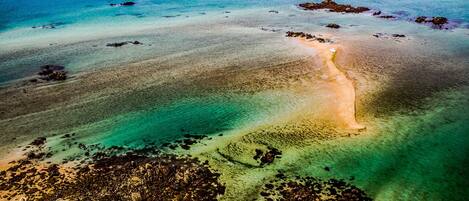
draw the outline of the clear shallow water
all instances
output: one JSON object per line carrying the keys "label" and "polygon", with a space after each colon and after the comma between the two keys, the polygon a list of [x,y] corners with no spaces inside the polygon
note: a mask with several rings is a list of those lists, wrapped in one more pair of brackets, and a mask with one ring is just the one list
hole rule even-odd
{"label": "clear shallow water", "polygon": [[[467,144],[469,140],[469,118],[465,114],[469,113],[468,90],[464,89],[460,92],[447,92],[430,103],[431,108],[427,111],[413,115],[404,115],[394,116],[378,123],[381,130],[378,134],[335,140],[320,145],[306,157],[305,161],[301,161],[305,168],[299,172],[306,175],[320,175],[326,178],[332,176],[347,179],[354,177],[354,183],[362,186],[378,200],[465,200],[468,194],[467,189],[469,172],[466,167],[469,163],[469,148]],[[331,173],[323,170],[324,165],[332,168]]]}
{"label": "clear shallow water", "polygon": [[[424,117],[411,117],[397,118],[387,122],[382,122],[387,128],[378,136],[356,141],[354,137],[349,142],[339,141],[324,145],[324,151],[314,150],[306,150],[315,153],[309,158],[311,163],[295,163],[294,169],[304,169],[304,174],[316,176],[347,178],[352,175],[356,177],[356,183],[378,197],[382,200],[445,200],[444,198],[459,198],[465,191],[467,172],[463,168],[468,163],[467,134],[469,122],[467,116],[467,94],[457,99],[463,100],[444,112]],[[277,105],[283,105],[282,101],[266,98],[232,98],[214,97],[205,99],[195,99],[176,101],[168,106],[131,113],[109,119],[111,125],[104,131],[90,129],[90,133],[97,137],[90,140],[89,144],[100,142],[106,145],[125,145],[138,146],[145,140],[160,142],[180,138],[186,131],[199,134],[212,134],[237,129],[250,122],[265,118],[273,111],[278,111]],[[281,6],[290,7],[300,1],[162,1],[138,1],[135,7],[111,7],[107,5],[112,1],[51,1],[37,2],[8,0],[0,2],[2,11],[1,31],[6,32],[16,28],[28,28],[44,24],[64,22],[59,28],[70,28],[79,23],[103,23],[119,21],[136,23],[146,17],[161,17],[167,15],[201,15],[200,12],[222,12],[226,10],[255,7]],[[387,12],[405,11],[411,15],[442,15],[454,19],[461,19],[467,22],[468,3],[464,1],[366,1],[338,1],[380,9]],[[332,165],[333,172],[324,174],[323,165]],[[71,52],[63,56],[65,60],[73,56]],[[37,34],[56,30],[37,30]],[[451,193],[455,196],[448,196],[444,193]]]}
{"label": "clear shallow water", "polygon": [[227,132],[241,127],[245,124],[267,119],[266,115],[272,113],[272,109],[279,107],[280,103],[284,101],[281,97],[272,97],[254,96],[250,97],[236,96],[232,97],[212,96],[211,97],[190,99],[178,101],[168,106],[135,114],[130,114],[123,117],[118,117],[121,119],[108,133],[104,133],[104,137],[100,142],[106,146],[118,145],[131,146],[139,146],[146,143],[151,142],[161,143],[166,142],[171,142],[181,137],[185,134],[197,134],[210,135]]}
{"label": "clear shallow water", "polygon": [[[75,23],[92,22],[104,23],[119,20],[127,21],[145,17],[182,16],[200,14],[204,12],[221,11],[226,11],[230,9],[250,8],[255,7],[286,6],[295,5],[302,2],[307,2],[296,0],[292,1],[282,0],[271,1],[263,0],[256,1],[252,0],[240,0],[236,1],[220,0],[195,1],[189,0],[180,0],[176,1],[166,0],[136,0],[137,4],[135,6],[121,7],[112,7],[108,5],[111,3],[120,3],[120,1],[100,0],[85,0],[81,1],[65,0],[31,1],[33,0],[4,0],[0,2],[0,31],[4,31],[16,28],[38,26],[49,24],[58,24],[58,27],[63,26],[70,26]],[[409,0],[402,1],[384,0],[338,0],[337,2],[370,7],[370,8],[379,9],[389,13],[399,13],[404,15],[415,16],[425,15],[428,16],[445,16],[451,19],[469,23],[469,3],[465,0],[421,0],[417,1]],[[131,16],[133,18],[127,19],[121,17]]]}

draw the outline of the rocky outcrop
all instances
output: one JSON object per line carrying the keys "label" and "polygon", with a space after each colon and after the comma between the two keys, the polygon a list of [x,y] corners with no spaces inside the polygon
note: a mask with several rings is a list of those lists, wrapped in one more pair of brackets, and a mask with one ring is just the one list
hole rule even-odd
{"label": "rocky outcrop", "polygon": [[[64,70],[65,67],[60,65],[52,65],[48,64],[50,65],[44,65],[40,67],[40,72],[38,72],[39,77],[40,75],[39,79],[47,81],[59,81],[66,80],[67,78],[67,72],[65,71]],[[33,82],[35,81],[30,80]]]}
{"label": "rocky outcrop", "polygon": [[321,43],[332,42],[330,39],[319,37],[316,36],[308,33],[302,32],[297,32],[289,31],[287,32],[286,33],[286,37],[293,37],[304,38],[308,40],[315,40]]}
{"label": "rocky outcrop", "polygon": [[330,23],[326,25],[326,27],[336,29],[340,28],[340,25],[334,23]]}
{"label": "rocky outcrop", "polygon": [[111,3],[110,6],[132,6],[136,4],[137,3],[130,1],[126,1],[128,2],[118,3],[120,4]]}
{"label": "rocky outcrop", "polygon": [[418,16],[420,17],[415,18],[414,22],[421,24],[424,24],[431,25],[432,28],[439,29],[446,29],[453,28],[457,26],[457,24],[453,23],[453,25],[449,25],[449,20],[445,17],[438,16],[434,17]]}
{"label": "rocky outcrop", "polygon": [[350,5],[346,4],[339,4],[331,0],[325,0],[320,3],[303,3],[298,5],[306,10],[315,10],[326,9],[330,11],[331,12],[352,13],[360,13],[365,12],[370,10],[369,8],[365,7],[354,7]]}
{"label": "rocky outcrop", "polygon": [[123,41],[125,42],[120,42],[110,43],[106,44],[106,46],[111,47],[120,47],[128,44],[139,45],[144,44],[138,41]]}
{"label": "rocky outcrop", "polygon": [[439,17],[432,17],[431,19],[425,16],[420,16],[415,19],[415,22],[420,23],[432,23],[434,25],[438,25],[440,26],[448,23],[448,19],[447,18],[438,16]]}

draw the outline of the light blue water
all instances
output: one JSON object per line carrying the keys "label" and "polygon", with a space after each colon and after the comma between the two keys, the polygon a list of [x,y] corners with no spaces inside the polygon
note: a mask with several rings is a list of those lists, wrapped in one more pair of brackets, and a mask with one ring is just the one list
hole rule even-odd
{"label": "light blue water", "polygon": [[[233,9],[256,7],[285,6],[295,5],[307,1],[295,0],[291,1],[285,0],[239,0],[235,1],[227,0],[179,0],[175,1],[169,0],[135,0],[136,5],[127,7],[112,7],[108,5],[111,3],[119,3],[122,1],[104,0],[84,0],[80,1],[68,0],[49,0],[45,1],[23,0],[2,0],[0,3],[0,31],[4,31],[20,27],[26,27],[39,26],[54,23],[65,24],[62,26],[68,26],[74,23],[93,21],[105,22],[117,20],[122,16],[132,16],[136,18],[152,17],[156,17],[199,14],[203,12],[222,11]],[[469,1],[465,0],[420,0],[416,1],[410,0],[399,1],[391,0],[338,0],[337,2],[350,4],[360,6],[365,6],[391,13],[398,12],[405,15],[414,16],[426,15],[427,16],[445,16],[453,20],[469,23]]]}

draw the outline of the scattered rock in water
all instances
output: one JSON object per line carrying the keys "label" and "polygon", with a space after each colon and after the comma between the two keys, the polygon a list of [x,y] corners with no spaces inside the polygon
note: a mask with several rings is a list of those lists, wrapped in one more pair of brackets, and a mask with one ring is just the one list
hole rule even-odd
{"label": "scattered rock in water", "polygon": [[392,34],[392,37],[400,37],[398,38],[407,37],[403,34]]}
{"label": "scattered rock in water", "polygon": [[120,47],[125,45],[129,43],[127,42],[117,42],[115,43],[110,43],[106,44],[106,46],[111,47]]}
{"label": "scattered rock in water", "polygon": [[383,38],[390,39],[394,38],[395,39],[400,38],[404,38],[407,36],[403,34],[393,34],[381,33],[377,33],[372,35],[377,38]]}
{"label": "scattered rock in water", "polygon": [[32,26],[33,29],[37,29],[39,28],[46,29],[54,29],[60,26],[62,26],[66,24],[65,22],[55,22],[57,23],[43,24],[45,25],[36,26]]}
{"label": "scattered rock in water", "polygon": [[276,10],[270,10],[267,12],[272,13],[278,14],[280,12]]}
{"label": "scattered rock in water", "polygon": [[280,158],[282,153],[281,151],[277,149],[272,147],[268,147],[268,149],[265,153],[260,149],[255,149],[255,153],[256,152],[253,158],[254,160],[259,161],[261,166],[266,164],[270,164],[273,163],[275,158]]}
{"label": "scattered rock in water", "polygon": [[333,23],[330,23],[326,25],[326,27],[336,29],[340,28],[341,26],[337,24]]}
{"label": "scattered rock in water", "polygon": [[128,44],[139,45],[140,45],[144,44],[138,41],[123,41],[125,42],[120,42],[110,43],[106,44],[106,46],[111,47],[121,47]]}
{"label": "scattered rock in water", "polygon": [[346,4],[338,4],[332,0],[325,0],[320,3],[303,3],[298,5],[306,10],[312,10],[327,9],[331,12],[356,13],[360,13],[365,12],[370,10],[369,8],[365,7],[354,7],[350,5]]}
{"label": "scattered rock in water", "polygon": [[[39,75],[41,80],[50,81],[62,81],[67,79],[67,72],[65,71],[64,70],[65,67],[60,65],[44,65],[40,67],[40,72],[38,72],[38,76]],[[32,82],[38,82],[36,81],[38,80],[34,81]]]}
{"label": "scattered rock in water", "polygon": [[55,65],[47,64],[49,65],[44,65],[40,67],[41,72],[38,72],[38,75],[40,75],[44,76],[52,74],[53,72],[62,71],[63,71],[65,67],[60,65]]}
{"label": "scattered rock in water", "polygon": [[[183,135],[184,139],[178,140],[176,140],[174,144],[172,143],[164,143],[163,142],[162,147],[166,147],[173,150],[177,148],[178,146],[185,150],[189,150],[191,147],[193,145],[198,143],[202,140],[207,138],[210,139],[207,135],[203,135],[191,134],[187,133]],[[186,132],[190,132],[183,129],[181,129],[181,132],[185,133]]]}
{"label": "scattered rock in water", "polygon": [[269,28],[261,27],[260,29],[263,31],[274,32],[278,32],[282,30],[282,29]]}
{"label": "scattered rock in water", "polygon": [[257,160],[261,158],[263,154],[263,151],[259,149],[255,149],[256,154],[255,155],[253,158],[255,160]]}
{"label": "scattered rock in water", "polygon": [[423,23],[426,22],[427,17],[425,16],[420,16],[416,18],[415,21],[415,22],[419,23]]}
{"label": "scattered rock in water", "polygon": [[132,6],[136,4],[137,3],[130,1],[126,1],[128,2],[118,3],[120,4],[111,3],[110,6]]}
{"label": "scattered rock in water", "polygon": [[280,158],[282,153],[281,151],[275,148],[269,147],[269,151],[263,155],[260,159],[261,163],[261,165],[269,164],[273,163],[274,159],[276,158]]}
{"label": "scattered rock in water", "polygon": [[381,15],[382,12],[380,11],[375,11],[375,13],[374,11],[372,15],[375,16]]}
{"label": "scattered rock in water", "polygon": [[34,140],[34,141],[30,143],[30,145],[37,146],[41,146],[45,144],[46,140],[46,138],[44,137],[39,137]]}
{"label": "scattered rock in water", "polygon": [[424,24],[431,24],[432,26],[432,28],[441,29],[445,28],[444,27],[445,24],[446,26],[449,22],[447,18],[445,17],[438,16],[430,18],[425,16],[420,16],[413,20],[417,23]]}
{"label": "scattered rock in water", "polygon": [[161,17],[168,18],[172,18],[182,16],[179,14],[177,15],[167,15]]}
{"label": "scattered rock in water", "polygon": [[324,43],[329,42],[327,43],[333,42],[329,39],[318,37],[314,35],[307,33],[301,32],[297,32],[287,31],[286,33],[286,37],[295,37],[304,38],[308,40],[315,40],[321,43]]}
{"label": "scattered rock in water", "polygon": [[431,21],[434,25],[442,25],[447,23],[448,21],[448,19],[444,17],[433,17]]}
{"label": "scattered rock in water", "polygon": [[135,2],[129,1],[127,2],[121,3],[122,6],[132,6],[136,4]]}
{"label": "scattered rock in water", "polygon": [[379,18],[388,19],[394,19],[395,17],[396,16],[388,15],[382,15],[378,16]]}
{"label": "scattered rock in water", "polygon": [[371,201],[372,199],[362,190],[357,187],[340,180],[330,179],[326,181],[311,177],[295,177],[294,179],[280,178],[277,177],[277,179],[265,185],[260,194],[265,200],[314,200],[318,201],[327,200],[361,201]]}

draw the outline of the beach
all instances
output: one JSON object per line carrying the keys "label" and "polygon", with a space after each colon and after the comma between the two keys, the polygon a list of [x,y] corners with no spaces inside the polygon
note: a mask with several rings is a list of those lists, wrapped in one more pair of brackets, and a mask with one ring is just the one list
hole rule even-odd
{"label": "beach", "polygon": [[[336,1],[354,6],[368,6],[371,10],[359,13],[340,13],[302,8],[299,1],[241,2],[210,1],[204,2],[139,1],[130,6],[92,1],[76,3],[65,1],[56,5],[56,15],[46,15],[36,10],[30,14],[22,10],[22,2],[3,2],[5,10],[16,15],[16,20],[0,22],[0,167],[2,180],[0,184],[0,200],[80,198],[92,178],[109,184],[128,183],[129,188],[116,185],[125,200],[153,199],[151,191],[140,190],[156,181],[142,179],[146,172],[175,181],[157,185],[169,185],[165,199],[198,200],[277,200],[292,195],[289,189],[307,189],[306,182],[325,187],[306,195],[305,199],[317,199],[384,200],[466,200],[469,174],[465,167],[469,161],[469,119],[466,114],[469,110],[469,16],[456,14],[468,6],[464,1],[440,2],[445,9],[436,9],[437,5],[428,1],[395,4],[370,1]],[[439,29],[430,23],[416,23],[415,18],[422,16],[448,16],[447,28]],[[21,183],[14,183],[15,174],[21,181],[37,182],[40,190],[22,191]],[[46,179],[30,181],[24,176],[40,178],[41,171],[48,171],[47,178],[57,176],[57,185],[45,183]],[[181,168],[181,172],[161,176],[172,163]],[[70,182],[68,176],[75,173],[87,179]],[[188,181],[191,176],[205,185],[196,185]],[[46,10],[45,5],[33,4],[31,8]],[[179,189],[172,184],[188,187]],[[112,174],[120,174],[117,180]],[[332,23],[340,26],[331,28]]]}

